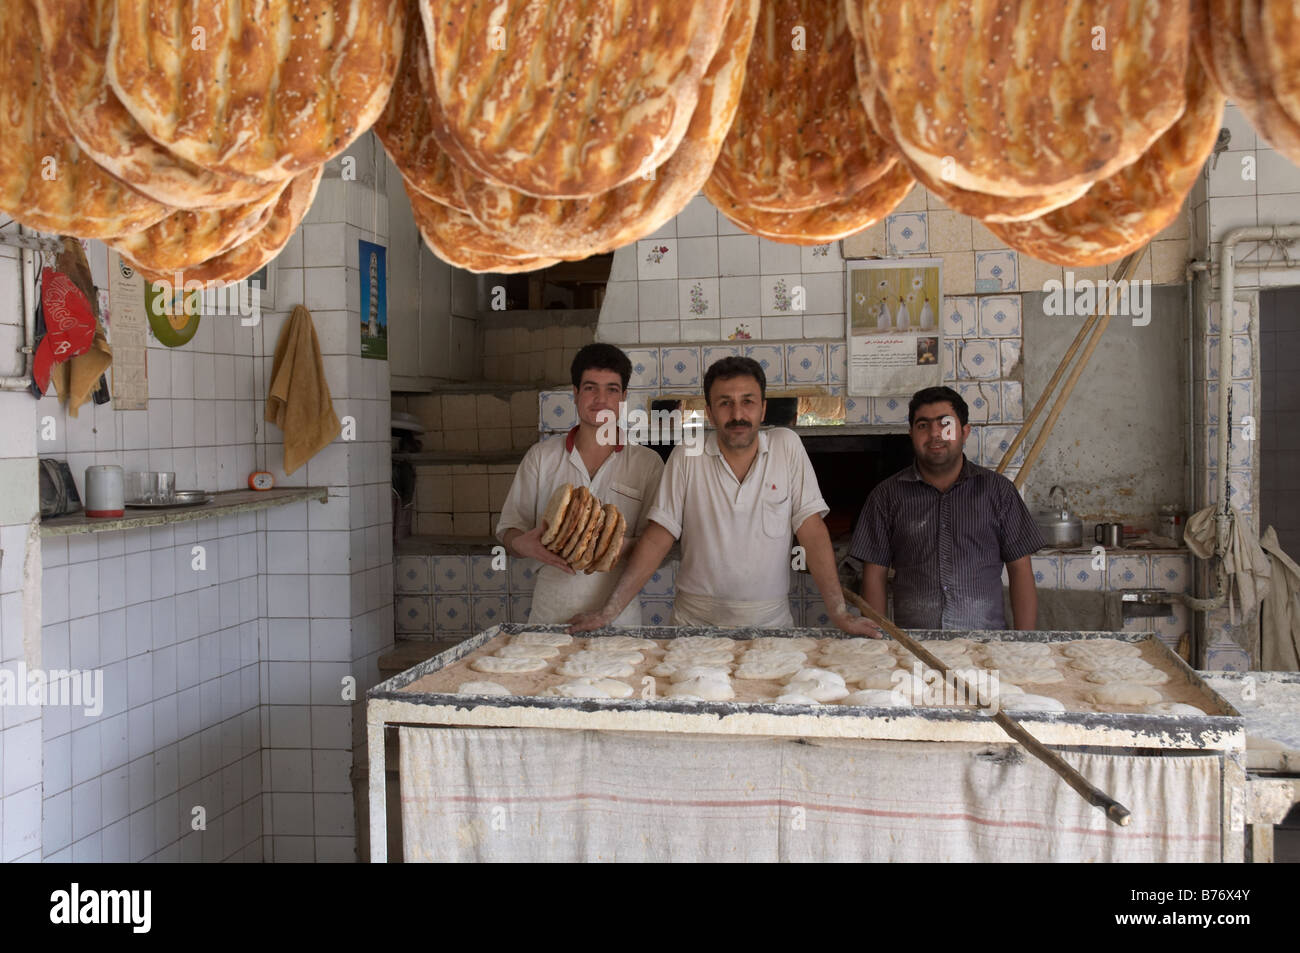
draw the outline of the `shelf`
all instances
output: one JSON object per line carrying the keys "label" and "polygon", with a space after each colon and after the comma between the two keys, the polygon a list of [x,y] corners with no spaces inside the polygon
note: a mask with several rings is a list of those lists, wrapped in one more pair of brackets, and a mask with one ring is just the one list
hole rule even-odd
{"label": "shelf", "polygon": [[205,505],[173,509],[137,509],[127,508],[125,516],[118,518],[91,518],[79,513],[42,520],[40,530],[41,537],[52,537],[134,529],[246,513],[299,502],[314,500],[325,502],[329,493],[325,487],[283,487],[266,491],[244,490],[222,491],[215,492],[213,501]]}
{"label": "shelf", "polygon": [[417,465],[492,465],[519,464],[523,459],[527,451],[522,449],[517,449],[493,451],[460,451],[436,450],[404,453],[396,452],[392,454],[393,461],[405,461]]}

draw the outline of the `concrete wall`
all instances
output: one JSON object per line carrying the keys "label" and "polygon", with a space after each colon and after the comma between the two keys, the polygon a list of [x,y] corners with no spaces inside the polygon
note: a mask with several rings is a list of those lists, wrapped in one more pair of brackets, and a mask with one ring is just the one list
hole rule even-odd
{"label": "concrete wall", "polygon": [[[1116,316],[1111,321],[1034,466],[1026,490],[1027,500],[1045,502],[1050,488],[1057,483],[1067,490],[1073,508],[1086,522],[1119,521],[1148,525],[1160,503],[1186,504],[1186,291],[1177,285],[1155,287],[1150,325],[1138,327],[1128,317]],[[1031,410],[1085,320],[1081,317],[1044,315],[1044,292],[1023,294],[1025,410]]]}

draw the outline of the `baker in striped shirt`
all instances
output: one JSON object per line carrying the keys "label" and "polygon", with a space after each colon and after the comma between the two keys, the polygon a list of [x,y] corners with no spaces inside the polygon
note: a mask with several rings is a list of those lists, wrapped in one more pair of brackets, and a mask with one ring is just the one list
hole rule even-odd
{"label": "baker in striped shirt", "polygon": [[913,464],[874,487],[862,509],[849,553],[864,562],[862,595],[879,613],[885,613],[887,569],[894,568],[894,622],[905,628],[980,630],[1007,628],[1003,604],[1001,569],[1006,565],[1015,629],[1034,629],[1038,605],[1030,555],[1046,544],[1013,483],[1004,476],[966,460],[963,449],[970,432],[967,403],[949,387],[932,387],[916,392],[909,404],[909,424],[915,457]]}

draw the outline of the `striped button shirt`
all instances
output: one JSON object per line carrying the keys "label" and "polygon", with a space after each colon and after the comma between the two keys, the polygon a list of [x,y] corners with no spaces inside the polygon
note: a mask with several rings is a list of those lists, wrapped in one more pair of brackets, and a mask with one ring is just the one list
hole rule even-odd
{"label": "striped button shirt", "polygon": [[1046,542],[1012,482],[1000,474],[965,460],[957,481],[944,493],[923,480],[914,464],[874,487],[860,514],[849,553],[864,562],[894,568],[894,621],[904,628],[961,629],[1006,629],[1001,577],[1003,565],[1038,551]]}

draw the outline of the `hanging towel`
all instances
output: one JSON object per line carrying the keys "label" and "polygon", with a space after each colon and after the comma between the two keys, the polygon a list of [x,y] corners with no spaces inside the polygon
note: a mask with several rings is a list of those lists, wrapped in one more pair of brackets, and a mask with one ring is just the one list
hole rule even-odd
{"label": "hanging towel", "polygon": [[[1271,569],[1268,557],[1235,507],[1230,507],[1232,519],[1224,560],[1224,567],[1228,575],[1228,606],[1230,623],[1235,628],[1242,621],[1247,621],[1268,591]],[[1215,514],[1217,508],[1212,506],[1199,511],[1189,518],[1184,535],[1185,543],[1192,554],[1202,559],[1209,559],[1214,553],[1216,529]],[[1248,626],[1243,635],[1249,636],[1253,631],[1253,626]],[[1246,645],[1248,651],[1253,647]]]}
{"label": "hanging towel", "polygon": [[1270,590],[1263,603],[1260,655],[1260,668],[1266,671],[1300,671],[1300,567],[1281,548],[1274,528],[1270,525],[1261,539],[1261,546],[1272,559],[1272,573]]}
{"label": "hanging towel", "polygon": [[300,304],[293,311],[278,340],[274,357],[264,419],[277,425],[284,433],[284,474],[291,474],[332,441],[340,432],[340,422],[333,408],[315,330],[309,311]]}

